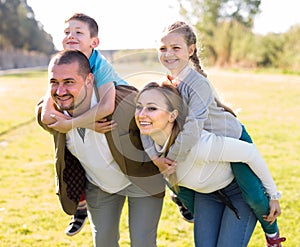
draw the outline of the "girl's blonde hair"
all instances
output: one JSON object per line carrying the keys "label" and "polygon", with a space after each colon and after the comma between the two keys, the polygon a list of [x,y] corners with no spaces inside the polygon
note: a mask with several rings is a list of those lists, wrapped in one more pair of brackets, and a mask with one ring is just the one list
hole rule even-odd
{"label": "girl's blonde hair", "polygon": [[[176,33],[181,34],[186,42],[187,46],[195,45],[194,53],[190,56],[190,61],[192,64],[195,70],[205,77],[207,77],[207,75],[202,68],[200,64],[200,60],[198,56],[197,43],[197,38],[195,33],[191,27],[189,25],[182,21],[177,21],[165,28],[164,33],[164,34],[171,33]],[[215,100],[217,104],[217,106],[221,107],[226,111],[230,112],[232,115],[236,117],[236,115],[233,110],[229,107],[223,104],[218,98],[218,96],[212,85],[210,85],[215,95]]]}

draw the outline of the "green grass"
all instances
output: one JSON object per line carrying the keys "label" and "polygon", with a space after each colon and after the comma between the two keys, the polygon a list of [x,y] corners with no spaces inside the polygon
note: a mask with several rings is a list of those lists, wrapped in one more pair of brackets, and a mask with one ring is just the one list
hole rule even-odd
{"label": "green grass", "polygon": [[[0,242],[0,246],[19,247],[92,246],[92,238],[88,223],[80,234],[70,238],[64,235],[64,230],[69,221],[70,217],[62,212],[55,193],[53,163],[53,145],[51,136],[40,128],[34,121],[34,106],[38,99],[44,94],[47,84],[47,72],[29,72],[21,74],[0,76],[0,175]],[[244,123],[267,162],[279,189],[284,194],[281,201],[282,213],[278,220],[282,235],[287,236],[287,242],[283,246],[295,247],[299,246],[300,238],[298,232],[300,217],[300,157],[300,130],[299,126],[300,100],[300,76],[293,76],[266,74],[236,73],[214,70],[207,71],[211,80],[226,102],[230,103],[234,109],[241,108],[239,119]],[[170,200],[166,195],[163,211],[158,230],[158,246],[163,247],[188,247],[193,246],[193,225],[182,220],[175,205]],[[137,64],[132,70],[126,73],[126,68],[116,66],[130,82],[140,87],[147,82],[155,80],[161,75],[161,69],[153,68],[146,70]],[[121,222],[121,231],[120,246],[129,247],[127,216],[127,210],[125,206]],[[264,235],[258,224],[248,246],[253,247],[264,246]]]}

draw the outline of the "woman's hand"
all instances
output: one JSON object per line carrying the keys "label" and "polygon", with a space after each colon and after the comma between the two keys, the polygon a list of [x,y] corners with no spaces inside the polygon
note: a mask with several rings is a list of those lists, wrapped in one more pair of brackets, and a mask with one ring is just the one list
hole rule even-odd
{"label": "woman's hand", "polygon": [[167,177],[172,174],[176,171],[176,162],[171,160],[167,158],[162,157],[158,157],[158,158],[153,159],[153,163],[157,166],[160,172],[161,173],[165,176],[163,177]]}
{"label": "woman's hand", "polygon": [[279,202],[279,200],[270,200],[269,203],[270,212],[269,215],[265,215],[263,216],[264,220],[270,222],[270,224],[273,224],[278,216],[281,214],[281,210]]}

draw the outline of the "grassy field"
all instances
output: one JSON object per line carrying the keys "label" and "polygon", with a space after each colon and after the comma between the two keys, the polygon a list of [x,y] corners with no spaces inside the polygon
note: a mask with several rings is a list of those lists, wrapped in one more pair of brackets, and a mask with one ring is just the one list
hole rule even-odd
{"label": "grassy field", "polygon": [[[2,196],[0,200],[0,246],[17,247],[31,247],[92,246],[92,241],[89,225],[84,228],[80,234],[70,238],[63,233],[69,221],[70,217],[62,212],[55,193],[53,167],[53,146],[51,136],[40,128],[34,121],[34,110],[35,104],[47,87],[47,72],[27,72],[23,74],[0,76],[0,155],[0,192]],[[279,224],[282,234],[288,238],[284,246],[293,247],[299,246],[300,238],[298,231],[300,218],[300,130],[299,126],[300,106],[300,77],[294,76],[267,74],[235,73],[210,69],[207,73],[224,100],[235,109],[239,109],[239,119],[244,123],[267,162],[277,184],[283,195],[281,202],[282,214],[279,218]],[[167,196],[165,202],[159,227],[158,242],[159,247],[188,247],[193,246],[193,225],[184,221],[180,217],[176,207]],[[155,67],[147,66],[151,70],[146,70],[139,65],[127,67],[121,65],[116,67],[123,76],[131,83],[139,87],[146,83],[161,77],[161,71]],[[121,233],[120,246],[129,247],[127,216],[126,206],[124,208],[121,224]],[[258,224],[248,246],[253,247],[264,246],[264,235]]]}

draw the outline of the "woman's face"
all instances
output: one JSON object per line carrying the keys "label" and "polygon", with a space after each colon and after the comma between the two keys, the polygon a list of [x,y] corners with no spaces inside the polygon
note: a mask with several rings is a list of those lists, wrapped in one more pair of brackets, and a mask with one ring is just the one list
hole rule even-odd
{"label": "woman's face", "polygon": [[168,107],[166,103],[166,100],[162,92],[157,89],[151,89],[142,93],[139,97],[136,104],[135,119],[138,127],[139,127],[141,134],[150,136],[154,139],[158,137],[160,138],[165,137],[167,138],[170,134],[172,129],[174,118],[172,113],[168,111]]}

